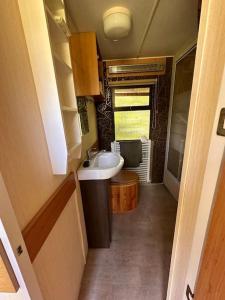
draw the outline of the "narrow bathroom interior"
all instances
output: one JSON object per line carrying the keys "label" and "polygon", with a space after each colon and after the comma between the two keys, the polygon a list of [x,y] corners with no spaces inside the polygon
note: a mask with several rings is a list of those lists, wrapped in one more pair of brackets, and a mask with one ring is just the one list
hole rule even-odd
{"label": "narrow bathroom interior", "polygon": [[[0,119],[1,125],[0,140],[3,159],[0,159],[0,169],[21,235],[23,248],[17,247],[17,254],[24,251],[44,299],[115,300],[166,300],[179,192],[182,175],[188,119],[195,63],[201,6],[201,0],[120,0],[39,0],[33,2],[22,0],[15,3],[9,3],[9,11],[2,4],[4,28],[8,30],[0,32],[5,43],[0,52],[0,57],[11,57],[2,62],[5,75],[0,84],[5,100],[1,102]],[[7,81],[11,77],[12,87]]]}
{"label": "narrow bathroom interior", "polygon": [[[81,20],[78,10],[85,7],[87,1],[77,3],[77,11],[73,10],[72,2],[68,1],[68,6],[81,32],[95,29],[99,48],[99,57],[103,52],[102,70],[102,83],[105,99],[95,103],[97,119],[98,141],[88,152],[88,166],[81,166],[78,170],[78,177],[80,181],[89,249],[80,292],[79,299],[151,299],[155,300],[166,299],[178,199],[184,151],[195,59],[199,14],[198,1],[182,1],[176,8],[176,17],[171,10],[174,3],[169,5],[166,1],[161,1],[144,32],[139,32],[140,40],[136,47],[132,42],[137,28],[133,28],[130,34],[123,39],[111,40],[98,24],[100,15],[96,8],[92,14],[87,8],[85,15],[90,14],[90,21]],[[91,161],[95,159],[98,164],[98,150],[120,154],[124,160],[123,168],[109,179],[102,177],[89,177],[84,173],[93,167]],[[97,199],[102,196],[105,202],[109,196],[111,207],[98,213],[96,205],[103,206],[103,202],[96,204]],[[160,22],[168,27],[168,35],[159,36],[163,33],[158,29]],[[107,216],[107,209],[114,211],[108,225],[103,216]],[[97,236],[103,227],[107,229],[98,240]],[[96,183],[99,178],[104,179],[104,186]],[[145,3],[132,3],[139,8]],[[78,101],[84,101],[86,97],[78,98]],[[110,197],[105,191],[110,188]],[[164,55],[172,52],[175,55]],[[164,16],[168,22],[163,22]],[[140,161],[136,162],[140,155]],[[158,32],[158,37],[154,36]]]}

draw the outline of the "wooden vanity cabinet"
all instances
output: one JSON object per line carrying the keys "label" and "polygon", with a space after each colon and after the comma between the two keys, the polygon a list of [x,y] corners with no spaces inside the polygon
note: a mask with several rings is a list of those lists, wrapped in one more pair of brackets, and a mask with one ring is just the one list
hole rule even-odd
{"label": "wooden vanity cabinet", "polygon": [[80,181],[80,183],[82,198],[84,214],[86,227],[88,243],[89,248],[109,248],[111,240],[112,232],[112,212],[111,203],[110,182],[110,178],[105,180],[84,180]]}
{"label": "wooden vanity cabinet", "polygon": [[79,33],[73,33],[70,37],[70,46],[71,58],[74,75],[74,80],[76,95],[79,96],[92,96],[97,99],[104,99],[103,82],[103,72],[101,55],[97,44],[96,33],[94,32],[83,32]]}

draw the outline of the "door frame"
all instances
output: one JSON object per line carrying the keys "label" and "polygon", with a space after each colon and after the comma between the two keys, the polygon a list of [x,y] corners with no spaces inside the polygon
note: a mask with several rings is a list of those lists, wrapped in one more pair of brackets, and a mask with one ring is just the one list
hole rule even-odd
{"label": "door frame", "polygon": [[[225,79],[224,75],[225,57],[225,42],[224,38],[225,26],[225,4],[223,0],[203,0],[198,39],[193,84],[191,98],[185,151],[182,175],[179,195],[177,215],[169,279],[167,295],[167,300],[182,299],[186,299],[186,288],[188,283],[193,291],[196,279],[193,269],[194,267],[197,274],[202,251],[202,246],[206,232],[214,192],[220,164],[222,159],[222,153],[221,149],[224,148],[224,137],[220,137],[216,136],[216,130],[220,108],[225,105],[224,101],[225,97]],[[201,243],[196,243],[201,235]],[[200,223],[205,220],[205,227]],[[195,253],[195,259],[193,260],[193,253]],[[188,277],[191,273],[192,277]]]}
{"label": "door frame", "polygon": [[[18,299],[30,300],[32,299],[43,300],[43,298],[34,271],[21,233],[12,205],[2,176],[0,172],[0,237],[18,282],[20,286],[20,288],[16,294],[11,294],[3,293],[0,297],[2,299]],[[18,255],[17,250],[20,245],[22,253]]]}
{"label": "door frame", "polygon": [[171,86],[170,99],[169,109],[168,120],[167,135],[166,148],[166,152],[164,168],[164,176],[163,181],[167,188],[176,200],[178,200],[179,194],[180,185],[180,181],[176,178],[174,176],[167,168],[168,159],[169,147],[170,137],[170,133],[172,117],[172,113],[174,97],[174,90],[175,82],[176,68],[177,64],[181,59],[186,57],[192,50],[196,45],[197,44],[197,40],[196,39],[188,43],[174,56],[172,74]]}
{"label": "door frame", "polygon": [[193,291],[195,290],[196,280],[199,272],[199,268],[201,261],[202,253],[204,246],[206,234],[207,234],[208,224],[210,220],[210,216],[214,201],[214,196],[217,186],[217,179],[219,175],[220,167],[224,156],[225,142],[225,137],[217,135],[217,129],[220,112],[221,108],[225,107],[225,70],[224,68],[223,78],[222,80],[218,104],[211,139],[208,157],[206,167],[201,195],[199,203],[198,212],[194,231],[189,263],[185,282],[185,286],[189,285]]}
{"label": "door frame", "polygon": [[208,227],[207,235],[205,239],[205,244],[202,255],[201,263],[199,267],[199,273],[197,279],[194,296],[196,300],[206,299],[211,300],[224,298],[224,291],[225,287],[224,282],[224,271],[225,261],[224,257],[225,237],[225,219],[224,221],[225,205],[225,153],[224,151],[216,186],[216,190],[214,196],[213,206],[210,217],[210,221]]}

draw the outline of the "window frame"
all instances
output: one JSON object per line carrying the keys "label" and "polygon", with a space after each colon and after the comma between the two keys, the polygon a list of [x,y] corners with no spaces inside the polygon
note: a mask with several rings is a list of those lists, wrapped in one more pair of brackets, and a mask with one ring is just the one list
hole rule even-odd
{"label": "window frame", "polygon": [[[120,86],[116,86],[112,88],[112,102],[113,112],[114,132],[114,139],[116,139],[115,115],[115,112],[124,111],[133,111],[148,110],[150,111],[149,128],[149,135],[148,137],[150,140],[151,136],[151,130],[152,118],[152,114],[153,102],[155,101],[154,97],[155,93],[155,84],[150,84],[148,85],[138,85]],[[150,89],[149,96],[149,103],[148,105],[140,106],[132,106],[116,107],[115,104],[115,90],[121,89],[138,88],[145,88],[145,87]]]}
{"label": "window frame", "polygon": [[[151,99],[153,94],[152,93],[153,85],[137,86],[133,86],[133,85],[131,86],[124,86],[116,87],[112,89],[113,110],[114,112],[119,111],[135,111],[146,110],[150,110],[151,112],[152,107],[152,103]],[[150,89],[149,96],[149,104],[144,106],[132,106],[116,107],[115,104],[115,90],[122,89],[128,89],[130,88],[148,88]]]}

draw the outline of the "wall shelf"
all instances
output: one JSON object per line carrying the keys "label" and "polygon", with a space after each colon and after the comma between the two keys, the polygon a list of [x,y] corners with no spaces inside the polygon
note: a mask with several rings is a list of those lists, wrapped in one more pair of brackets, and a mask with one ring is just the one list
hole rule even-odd
{"label": "wall shelf", "polygon": [[52,53],[53,51],[53,55],[56,61],[60,64],[61,64],[61,66],[64,70],[61,71],[72,72],[72,68],[71,63],[70,65],[67,61],[66,63],[53,49]]}
{"label": "wall shelf", "polygon": [[[56,11],[56,7],[51,7],[52,11],[45,5],[46,14],[49,26],[48,25],[50,42],[52,51],[52,55],[54,63],[55,74],[57,83],[57,88],[59,97],[60,107],[62,114],[63,124],[65,135],[67,147],[67,165],[73,159],[80,158],[81,154],[81,133],[80,120],[77,108],[76,98],[75,94],[73,76],[73,72],[71,64],[70,51],[68,37],[70,33],[67,27],[66,23],[62,26],[57,22],[56,17],[62,17],[65,21],[65,13],[62,7],[59,4],[60,9]],[[47,4],[50,0],[46,0]],[[57,1],[57,3],[61,1],[60,0]]]}
{"label": "wall shelf", "polygon": [[[49,155],[52,167],[53,174],[66,174],[70,171],[68,167],[72,167],[70,161],[73,159],[79,159],[81,155],[81,138],[82,138],[79,114],[77,110],[77,104],[74,86],[73,75],[73,71],[71,65],[70,51],[68,38],[69,32],[64,28],[67,28],[64,8],[64,4],[62,0],[46,0],[44,1],[36,1],[32,4],[33,10],[33,15],[31,16],[27,9],[30,4],[29,1],[24,1],[21,6],[23,10],[22,19],[25,36],[28,49],[31,66],[34,78],[42,120],[47,142]],[[63,27],[54,19],[59,16],[65,20]],[[41,48],[36,46],[41,44]]]}
{"label": "wall shelf", "polygon": [[46,4],[52,12],[56,12],[60,10],[64,10],[64,2],[61,0],[46,0]]}
{"label": "wall shelf", "polygon": [[54,39],[56,43],[68,42],[68,36],[71,34],[65,32],[63,27],[61,26],[59,22],[56,21],[54,16],[46,4],[45,7],[46,13],[49,23],[49,30],[50,34]]}

